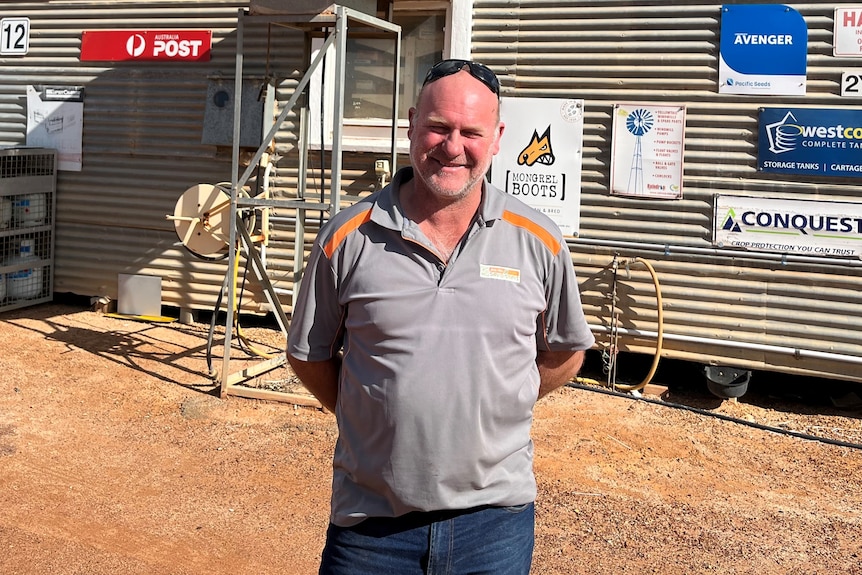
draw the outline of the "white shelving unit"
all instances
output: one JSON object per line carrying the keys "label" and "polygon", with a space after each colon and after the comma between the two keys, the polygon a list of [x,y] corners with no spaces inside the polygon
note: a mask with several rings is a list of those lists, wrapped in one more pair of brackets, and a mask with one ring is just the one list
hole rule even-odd
{"label": "white shelving unit", "polygon": [[54,231],[57,158],[55,150],[43,148],[10,148],[0,150],[0,312],[47,302],[53,300],[54,255]]}

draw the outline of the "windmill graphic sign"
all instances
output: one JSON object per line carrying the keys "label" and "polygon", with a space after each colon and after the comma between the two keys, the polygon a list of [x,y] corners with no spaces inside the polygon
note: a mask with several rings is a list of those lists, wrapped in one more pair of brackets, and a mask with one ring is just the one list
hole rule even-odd
{"label": "windmill graphic sign", "polygon": [[684,144],[685,107],[681,105],[662,106],[632,103],[617,103],[613,109],[612,152],[611,159],[610,194],[647,198],[678,199],[682,197],[683,154]]}
{"label": "windmill graphic sign", "polygon": [[583,100],[565,99],[503,97],[501,101],[501,120],[506,124],[499,152],[493,159],[491,174],[491,181],[495,186],[516,197],[550,217],[566,236],[577,236],[579,228],[581,171],[583,140]]}

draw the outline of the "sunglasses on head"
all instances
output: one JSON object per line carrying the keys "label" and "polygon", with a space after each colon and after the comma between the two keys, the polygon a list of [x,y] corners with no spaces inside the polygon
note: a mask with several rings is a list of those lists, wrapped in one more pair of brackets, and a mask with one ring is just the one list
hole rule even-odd
{"label": "sunglasses on head", "polygon": [[464,69],[468,70],[472,76],[480,81],[497,96],[500,97],[500,84],[498,79],[494,72],[484,65],[480,63],[461,59],[449,59],[438,62],[427,73],[423,83],[423,87],[428,84],[446,76],[454,74]]}

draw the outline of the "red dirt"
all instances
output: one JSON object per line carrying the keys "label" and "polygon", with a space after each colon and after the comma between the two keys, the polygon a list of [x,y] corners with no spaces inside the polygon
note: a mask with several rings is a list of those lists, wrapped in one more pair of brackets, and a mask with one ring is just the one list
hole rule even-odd
{"label": "red dirt", "polygon": [[[318,409],[230,396],[222,400],[205,374],[206,325],[152,324],[114,318],[67,305],[53,304],[0,314],[0,573],[21,575],[66,574],[315,574],[327,520],[331,454],[336,432],[333,416]],[[717,414],[853,443],[862,443],[861,414],[748,394],[736,402],[711,402],[694,392],[672,391],[664,397],[671,402],[707,406],[696,412],[580,388],[564,388],[538,404],[534,432],[539,489],[534,574],[704,573],[801,574],[862,574],[862,450],[799,438],[713,417]],[[283,345],[281,333],[265,328],[246,329],[249,338],[275,349]],[[261,377],[260,385],[290,384],[290,373],[284,366]],[[230,365],[240,367],[243,354],[237,349]],[[222,347],[214,349],[220,367]]]}

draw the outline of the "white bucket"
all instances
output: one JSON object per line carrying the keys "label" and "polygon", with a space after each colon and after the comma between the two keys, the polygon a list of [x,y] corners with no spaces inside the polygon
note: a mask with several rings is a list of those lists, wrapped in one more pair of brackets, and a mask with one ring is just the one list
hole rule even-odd
{"label": "white bucket", "polygon": [[[41,266],[6,273],[6,295],[12,299],[32,299],[38,296],[42,290],[42,282],[43,270]],[[38,259],[32,252],[32,240],[22,240],[19,249],[19,255],[11,258],[6,265],[18,265],[32,261],[37,263]]]}
{"label": "white bucket", "polygon": [[42,275],[43,271],[41,267],[37,267],[8,273],[7,275],[7,294],[10,299],[32,299],[38,296],[42,290]]}
{"label": "white bucket", "polygon": [[11,226],[12,214],[12,201],[6,197],[2,197],[0,200],[0,229],[7,229]]}
{"label": "white bucket", "polygon": [[47,214],[47,203],[45,194],[23,194],[15,197],[13,204],[13,220],[16,226],[21,227],[41,225],[45,223]]}

